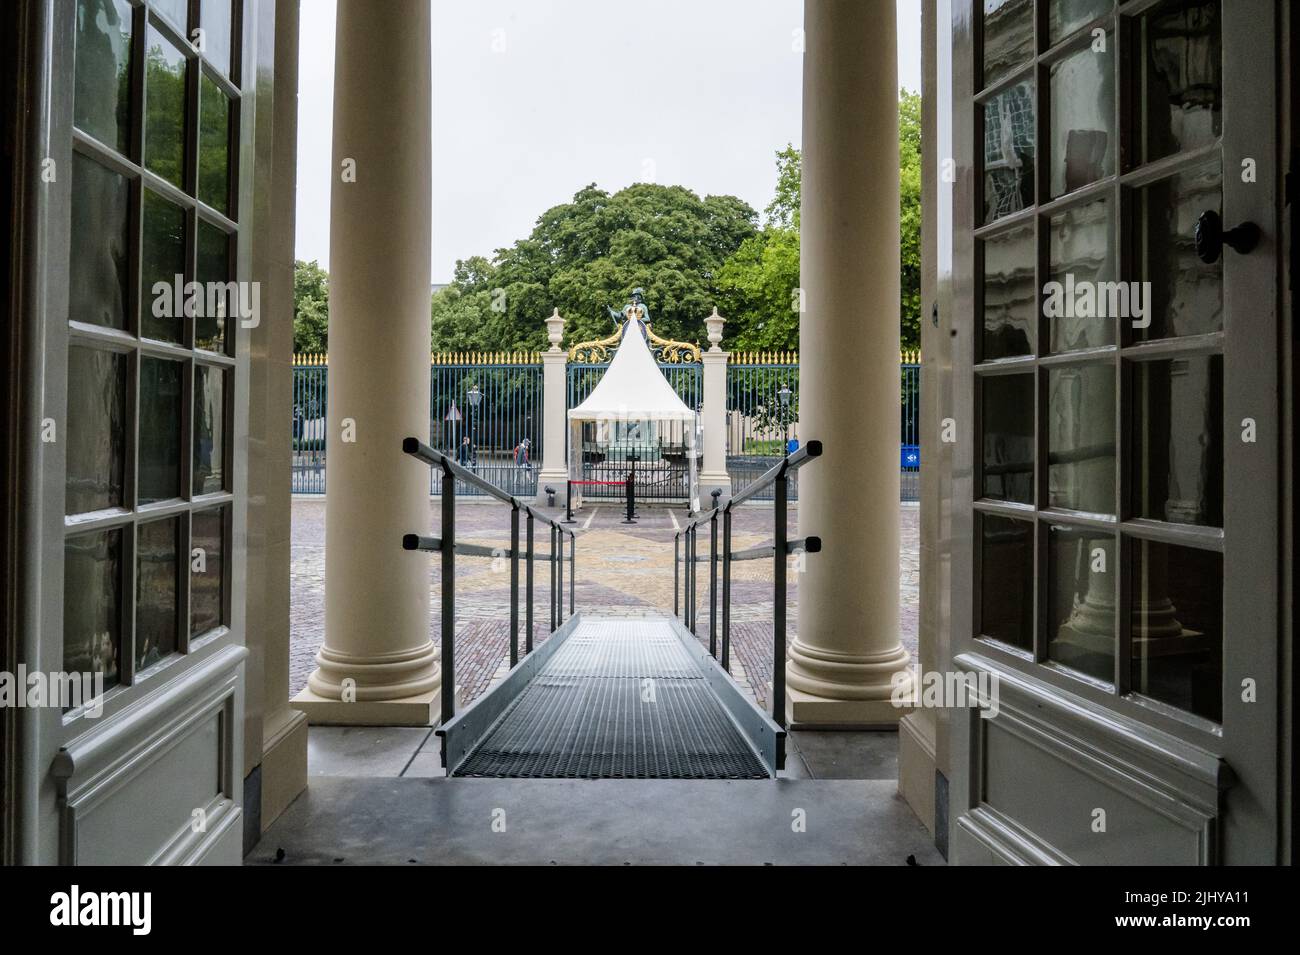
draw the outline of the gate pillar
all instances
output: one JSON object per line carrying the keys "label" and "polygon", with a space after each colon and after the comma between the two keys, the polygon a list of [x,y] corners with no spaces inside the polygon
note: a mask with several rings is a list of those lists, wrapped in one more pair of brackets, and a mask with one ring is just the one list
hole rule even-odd
{"label": "gate pillar", "polygon": [[542,354],[543,372],[543,460],[537,486],[536,504],[543,505],[547,503],[546,485],[555,488],[555,502],[562,507],[567,503],[567,479],[568,473],[566,457],[567,413],[567,354],[561,347],[565,321],[556,308],[546,322],[550,349]]}
{"label": "gate pillar", "polygon": [[723,503],[731,496],[731,483],[726,464],[726,405],[728,353],[720,348],[724,320],[715,307],[711,316],[705,318],[710,348],[701,354],[703,381],[703,462],[698,478],[700,496],[703,502],[715,488],[722,490],[721,499]]}

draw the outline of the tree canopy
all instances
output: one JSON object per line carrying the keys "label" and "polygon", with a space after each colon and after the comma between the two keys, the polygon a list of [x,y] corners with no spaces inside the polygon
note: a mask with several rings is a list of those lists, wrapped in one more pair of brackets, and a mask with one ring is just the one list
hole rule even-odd
{"label": "tree canopy", "polygon": [[693,340],[702,337],[702,321],[716,303],[715,274],[743,242],[757,233],[757,213],[734,196],[699,196],[684,187],[637,183],[611,195],[592,184],[579,191],[571,201],[543,212],[530,236],[496,252],[494,259],[475,257],[458,261],[452,283],[433,295],[431,314],[432,345],[436,349],[538,349],[546,346],[543,320],[556,307],[567,320],[566,338],[573,340],[603,337],[614,331],[605,307],[624,305],[634,287],[643,287],[656,332],[666,337]]}
{"label": "tree canopy", "polygon": [[309,262],[295,260],[294,273],[294,353],[314,353],[327,351],[328,317],[328,274],[315,260]]}

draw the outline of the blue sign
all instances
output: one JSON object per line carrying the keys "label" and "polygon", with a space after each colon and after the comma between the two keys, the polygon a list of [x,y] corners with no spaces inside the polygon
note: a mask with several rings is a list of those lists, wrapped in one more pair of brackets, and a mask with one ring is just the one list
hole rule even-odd
{"label": "blue sign", "polygon": [[919,445],[905,445],[901,445],[901,467],[904,469],[919,469],[920,463],[920,452]]}

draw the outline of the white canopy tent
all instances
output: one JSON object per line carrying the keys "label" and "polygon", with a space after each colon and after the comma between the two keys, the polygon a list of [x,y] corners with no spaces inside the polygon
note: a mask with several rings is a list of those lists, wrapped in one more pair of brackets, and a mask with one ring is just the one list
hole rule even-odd
{"label": "white canopy tent", "polygon": [[[597,442],[607,445],[630,439],[632,434],[653,434],[658,423],[680,424],[686,448],[688,475],[684,495],[693,511],[699,511],[696,451],[697,413],[684,403],[662,373],[649,347],[642,323],[632,315],[623,325],[620,343],[606,372],[586,400],[568,412],[570,427],[569,477],[574,481],[583,480],[583,424],[596,424]],[[573,485],[575,507],[581,503],[581,484]]]}

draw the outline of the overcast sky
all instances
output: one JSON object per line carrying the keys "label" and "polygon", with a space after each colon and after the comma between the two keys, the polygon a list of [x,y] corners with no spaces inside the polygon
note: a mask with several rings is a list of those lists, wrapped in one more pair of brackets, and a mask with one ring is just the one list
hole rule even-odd
{"label": "overcast sky", "polygon": [[[431,282],[449,281],[457,258],[487,254],[529,234],[540,214],[591,182],[612,193],[638,180],[683,185],[700,194],[734,194],[761,211],[774,193],[774,151],[800,140],[801,61],[796,34],[802,23],[802,0],[433,0],[433,235]],[[300,66],[296,257],[328,265],[335,0],[303,0]],[[920,0],[898,0],[899,85],[915,91],[920,85]]]}

